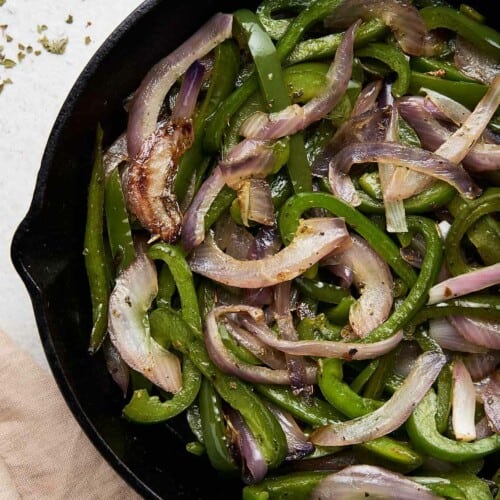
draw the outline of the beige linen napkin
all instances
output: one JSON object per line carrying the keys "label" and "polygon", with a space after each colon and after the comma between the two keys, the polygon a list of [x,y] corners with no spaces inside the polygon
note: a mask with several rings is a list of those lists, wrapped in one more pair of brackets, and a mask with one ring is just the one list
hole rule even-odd
{"label": "beige linen napkin", "polygon": [[43,370],[6,335],[0,332],[0,500],[31,499],[93,499],[118,499],[135,500],[140,498],[116,473],[100,455],[78,425],[63,399],[51,374]]}

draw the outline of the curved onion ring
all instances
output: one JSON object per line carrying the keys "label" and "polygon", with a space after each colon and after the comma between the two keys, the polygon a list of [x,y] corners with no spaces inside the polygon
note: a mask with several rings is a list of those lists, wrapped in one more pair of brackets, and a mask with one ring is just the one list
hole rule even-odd
{"label": "curved onion ring", "polygon": [[357,336],[364,338],[374,329],[386,320],[391,310],[393,302],[393,279],[387,264],[371,247],[364,239],[351,233],[352,247],[337,255],[323,260],[322,264],[336,263],[351,269],[353,273],[354,283],[360,294],[359,298],[351,307],[349,313],[349,322],[352,329]]}
{"label": "curved onion ring", "polygon": [[319,218],[304,220],[300,222],[296,235],[291,244],[276,254],[259,260],[241,261],[235,259],[226,254],[216,245],[212,234],[209,235],[204,243],[194,250],[189,262],[192,271],[207,277],[217,282],[231,286],[249,288],[257,288],[269,286],[292,279],[301,274],[325,256],[337,249],[344,248],[350,244],[350,238],[343,220],[336,218]]}
{"label": "curved onion ring", "polygon": [[446,355],[430,351],[420,355],[405,381],[382,407],[366,415],[349,421],[331,424],[319,428],[311,434],[311,443],[323,446],[344,446],[361,443],[384,436],[397,429],[408,419],[415,407],[425,395],[436,379],[446,361]]}
{"label": "curved onion ring", "polygon": [[[229,351],[225,346],[219,334],[217,321],[221,316],[246,310],[246,306],[219,306],[209,312],[206,318],[204,335],[206,347],[210,357],[220,370],[226,373],[237,376],[239,378],[254,383],[263,383],[279,385],[291,385],[290,376],[288,370],[278,369],[277,370],[262,366],[251,365],[243,362]],[[306,371],[305,376],[307,383],[316,383],[317,371],[315,367],[309,367]]]}
{"label": "curved onion ring", "polygon": [[182,377],[179,359],[173,354],[163,348],[151,337],[147,317],[147,313],[158,290],[156,269],[153,261],[144,254],[139,254],[129,267],[119,275],[109,300],[109,313],[108,326],[110,338],[113,344],[126,364],[143,375],[159,387],[170,393],[177,393],[182,387]]}
{"label": "curved onion ring", "polygon": [[427,488],[397,473],[373,465],[352,465],[339,472],[329,475],[321,481],[311,494],[310,500],[364,500],[371,497],[398,500],[432,500],[440,498],[435,495]]}
{"label": "curved onion ring", "polygon": [[242,320],[243,325],[258,338],[269,346],[286,353],[307,356],[312,356],[338,358],[349,360],[357,360],[372,359],[388,352],[394,348],[403,338],[402,332],[397,333],[391,337],[382,341],[364,344],[359,343],[316,340],[306,340],[290,341],[277,338],[274,333],[267,325],[264,321],[262,310],[247,306],[239,306],[239,310],[248,314],[249,318]]}
{"label": "curved onion ring", "polygon": [[464,198],[472,199],[480,195],[481,191],[472,180],[467,172],[461,167],[435,154],[416,147],[389,142],[381,143],[358,143],[349,145],[344,148],[332,158],[329,168],[329,181],[333,193],[352,205],[356,206],[360,204],[360,200],[348,174],[353,164],[371,162],[381,162],[404,166],[412,170],[423,173],[448,183],[457,189]]}

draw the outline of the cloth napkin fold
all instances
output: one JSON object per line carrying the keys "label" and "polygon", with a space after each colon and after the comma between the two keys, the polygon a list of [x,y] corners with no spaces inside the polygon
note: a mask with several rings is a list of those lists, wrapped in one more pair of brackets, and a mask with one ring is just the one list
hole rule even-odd
{"label": "cloth napkin fold", "polygon": [[101,456],[86,436],[68,408],[51,374],[43,370],[6,335],[0,331],[0,500],[32,499],[41,500],[75,499],[110,500],[116,499],[137,500],[142,498],[125,483]]}

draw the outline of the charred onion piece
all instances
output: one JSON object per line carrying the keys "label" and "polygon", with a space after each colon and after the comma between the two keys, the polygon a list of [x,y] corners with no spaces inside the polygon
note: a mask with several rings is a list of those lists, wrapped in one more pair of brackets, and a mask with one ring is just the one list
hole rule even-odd
{"label": "charred onion piece", "polygon": [[167,242],[172,242],[177,239],[181,231],[182,217],[173,188],[179,158],[191,146],[193,139],[193,129],[191,120],[181,120],[174,122],[168,121],[158,128],[144,143],[138,155],[128,169],[126,191],[129,209],[135,215],[142,225],[150,231],[153,237],[158,237]]}
{"label": "charred onion piece", "polygon": [[141,252],[130,266],[121,273],[117,279],[109,301],[109,313],[108,328],[111,341],[126,364],[143,375],[159,387],[168,392],[175,393],[181,389],[182,385],[181,369],[179,359],[173,354],[163,348],[151,337],[147,313],[158,290],[156,269],[153,261]]}
{"label": "charred onion piece", "polygon": [[207,54],[225,39],[230,37],[232,33],[232,15],[218,13],[214,16],[185,42],[151,68],[136,91],[129,110],[129,120],[127,132],[127,140],[129,153],[131,158],[137,156],[143,148],[143,143],[156,129],[159,112],[165,97],[174,83],[186,72],[190,65]]}

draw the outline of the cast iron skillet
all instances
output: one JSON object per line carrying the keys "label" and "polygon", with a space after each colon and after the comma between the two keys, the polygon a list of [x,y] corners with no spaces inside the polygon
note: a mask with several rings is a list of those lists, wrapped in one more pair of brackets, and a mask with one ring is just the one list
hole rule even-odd
{"label": "cast iron skillet", "polygon": [[[62,393],[79,423],[97,448],[122,477],[146,497],[204,499],[240,498],[240,480],[220,476],[204,458],[195,457],[186,452],[184,446],[189,436],[182,417],[170,421],[168,425],[142,426],[130,424],[120,417],[124,400],[107,373],[99,353],[93,357],[87,354],[88,339],[91,325],[91,309],[82,253],[86,198],[96,126],[99,121],[105,130],[105,144],[109,144],[126,126],[126,117],[122,105],[123,99],[135,90],[149,68],[183,41],[217,11],[231,12],[240,7],[256,8],[257,1],[206,0],[202,2],[186,0],[179,2],[164,0],[147,0],[124,21],[104,43],[81,74],[63,105],[49,138],[42,161],[31,206],[27,215],[18,228],[12,243],[12,261],[30,293],[42,342],[50,365]],[[473,4],[490,19],[494,18],[494,3],[485,0]]]}

